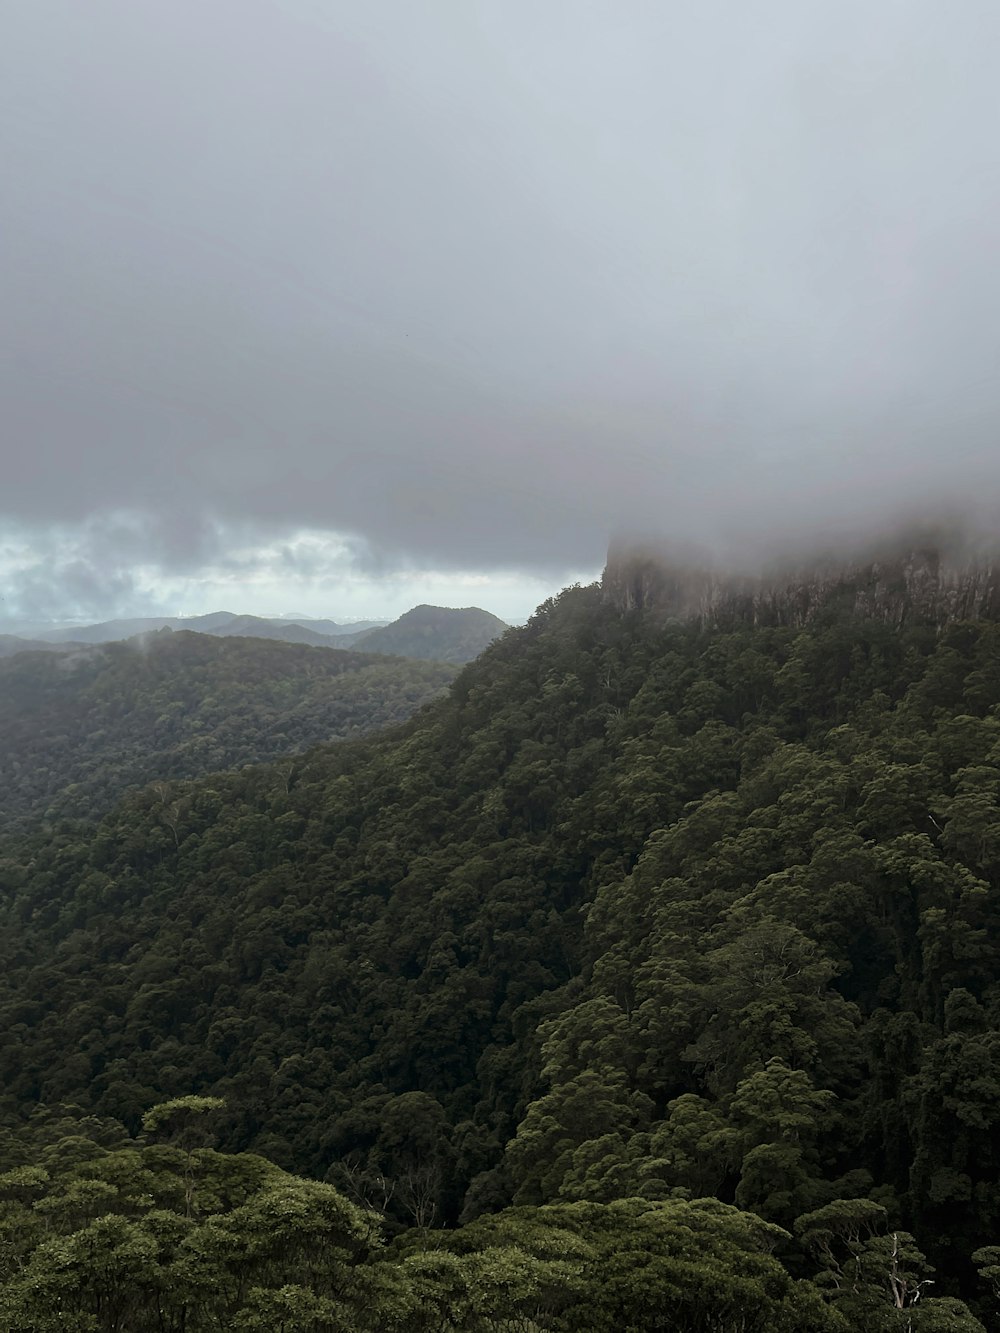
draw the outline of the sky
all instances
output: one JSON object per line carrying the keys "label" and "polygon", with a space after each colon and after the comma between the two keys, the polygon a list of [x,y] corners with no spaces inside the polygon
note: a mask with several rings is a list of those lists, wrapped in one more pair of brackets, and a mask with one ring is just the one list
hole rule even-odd
{"label": "sky", "polygon": [[147,0],[0,0],[0,622],[205,611],[389,617],[418,602],[481,606],[516,621],[561,585],[597,576],[610,538],[635,533],[695,541],[739,553],[803,535],[877,529],[901,513],[1000,512],[1000,270],[999,9],[994,0],[698,0]]}

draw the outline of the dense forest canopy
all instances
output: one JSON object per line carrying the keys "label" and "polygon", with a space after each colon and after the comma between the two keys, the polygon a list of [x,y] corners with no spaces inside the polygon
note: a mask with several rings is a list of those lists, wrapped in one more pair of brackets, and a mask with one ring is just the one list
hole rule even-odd
{"label": "dense forest canopy", "polygon": [[[297,761],[157,785],[129,796],[97,824],[64,820],[5,844],[0,865],[0,1085],[4,1089],[5,1245],[11,1327],[51,1328],[58,1307],[98,1320],[75,1327],[254,1328],[864,1330],[996,1330],[1000,1216],[1000,624],[983,621],[895,626],[832,609],[806,626],[715,630],[615,608],[594,587],[570,589],[460,672],[449,691],[392,734],[315,749]],[[131,1305],[112,1318],[90,1257],[106,1252]],[[213,1138],[182,1138],[203,1111]],[[330,1235],[321,1262],[302,1236]],[[182,1122],[176,1142],[156,1139],[173,1116]]]}
{"label": "dense forest canopy", "polygon": [[302,752],[321,741],[353,738],[404,719],[446,687],[456,668],[436,663],[394,660],[358,652],[311,648],[252,638],[214,638],[202,633],[165,631],[121,642],[75,648],[66,653],[23,653],[0,661],[0,828],[31,815],[91,816],[105,813],[128,788],[163,779],[187,778]]}

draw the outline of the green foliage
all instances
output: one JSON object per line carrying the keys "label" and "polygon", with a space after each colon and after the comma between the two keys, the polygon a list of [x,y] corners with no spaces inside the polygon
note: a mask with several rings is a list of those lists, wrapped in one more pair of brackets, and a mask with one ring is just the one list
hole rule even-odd
{"label": "green foliage", "polygon": [[[971,1328],[993,1319],[972,1258],[1000,1234],[1000,677],[1000,626],[982,622],[938,629],[829,618],[805,630],[748,626],[719,633],[615,611],[595,589],[573,589],[459,673],[448,694],[392,735],[303,754],[289,779],[280,763],[131,795],[94,827],[58,823],[1,849],[0,874],[0,1082],[5,1091],[1,1167],[46,1169],[63,1101],[136,1134],[150,1104],[192,1096],[225,1098],[219,1144],[230,1152],[260,1154],[384,1217],[387,1235],[440,1226],[434,1245],[385,1270],[386,1327],[441,1328],[489,1285],[464,1263],[470,1236],[501,1287],[514,1250],[540,1264],[572,1262],[557,1246],[575,1237],[604,1282],[578,1302],[572,1274],[533,1268],[542,1297],[506,1287],[525,1327],[653,1327],[655,1318],[726,1329],[759,1305],[779,1328]],[[276,1319],[313,1287],[295,1267],[271,1273],[245,1318]],[[206,1149],[159,1143],[181,1185],[172,1207],[183,1223],[198,1223],[202,1184],[187,1159]],[[738,1225],[777,1247],[761,1268],[737,1258]],[[64,1196],[86,1227],[99,1220],[103,1194],[88,1187]],[[492,1226],[494,1212],[555,1243],[551,1251]],[[645,1269],[662,1306],[634,1314]],[[714,1217],[711,1245],[693,1224]]]}
{"label": "green foliage", "polygon": [[[359,652],[316,648],[252,638],[214,638],[204,634],[167,631],[120,643],[75,649],[70,654],[30,653],[0,661],[0,828],[31,816],[88,817],[106,812],[128,788],[164,780],[161,821],[169,836],[177,830],[172,782],[228,768],[295,755],[323,741],[355,738],[405,719],[447,686],[456,669],[440,663],[391,661]],[[274,778],[291,786],[297,778],[292,758],[276,768]]]}
{"label": "green foliage", "polygon": [[448,1238],[448,1247],[466,1255],[472,1247],[510,1243],[549,1269],[537,1274],[531,1315],[536,1327],[580,1333],[668,1328],[678,1333],[698,1333],[705,1328],[725,1333],[830,1333],[849,1327],[823,1301],[811,1284],[793,1281],[770,1251],[787,1239],[787,1234],[745,1213],[709,1200],[652,1202],[630,1199],[606,1205],[585,1203],[518,1209],[473,1223]]}
{"label": "green foliage", "polygon": [[[14,1330],[91,1329],[118,1333],[143,1327],[190,1333],[208,1329],[428,1333],[484,1333],[488,1330],[576,1331],[660,1328],[666,1311],[677,1333],[713,1328],[723,1333],[787,1330],[833,1333],[846,1327],[807,1280],[793,1280],[770,1252],[786,1234],[739,1211],[706,1201],[658,1205],[642,1201],[511,1210],[455,1232],[412,1231],[386,1250],[379,1215],[355,1206],[329,1185],[290,1176],[259,1157],[198,1150],[189,1156],[138,1143],[80,1158],[59,1144],[51,1158],[53,1169],[0,1182],[0,1327]],[[29,1191],[34,1206],[10,1202],[10,1191]]]}
{"label": "green foliage", "polygon": [[223,1098],[188,1095],[155,1106],[143,1114],[140,1122],[145,1133],[152,1133],[179,1120],[188,1121],[225,1108],[226,1102]]}

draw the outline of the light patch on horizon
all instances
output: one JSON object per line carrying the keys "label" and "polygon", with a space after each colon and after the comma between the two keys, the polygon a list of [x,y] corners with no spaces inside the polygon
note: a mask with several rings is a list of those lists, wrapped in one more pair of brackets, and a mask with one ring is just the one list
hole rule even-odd
{"label": "light patch on horizon", "polygon": [[163,584],[165,598],[177,607],[176,614],[191,615],[222,609],[268,616],[299,615],[343,621],[354,619],[394,619],[420,603],[454,607],[478,605],[510,623],[523,623],[541,602],[573,582],[592,582],[601,575],[598,569],[557,580],[534,577],[519,571],[454,571],[417,567],[374,569],[351,542],[334,534],[306,530],[262,547],[244,547],[230,550],[224,560],[207,566],[194,577]]}
{"label": "light patch on horizon", "polygon": [[[585,572],[562,580],[549,580],[516,571],[452,571],[408,567],[379,572],[349,539],[330,533],[303,530],[258,546],[220,524],[214,538],[217,555],[199,564],[196,572],[181,576],[161,564],[137,559],[124,576],[116,558],[106,563],[102,527],[86,524],[74,529],[66,525],[49,532],[45,541],[24,530],[0,536],[0,633],[55,622],[75,623],[145,615],[198,615],[220,610],[271,617],[284,615],[336,620],[393,619],[420,603],[458,607],[477,604],[510,623],[521,623],[545,599],[570,582],[591,582],[600,571]],[[117,515],[114,528],[142,547],[144,531],[134,515]]]}

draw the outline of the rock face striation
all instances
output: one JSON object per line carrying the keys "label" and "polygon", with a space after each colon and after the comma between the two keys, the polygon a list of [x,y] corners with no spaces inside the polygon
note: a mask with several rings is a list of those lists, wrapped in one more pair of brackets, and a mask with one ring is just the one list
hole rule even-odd
{"label": "rock face striation", "polygon": [[951,546],[897,545],[895,549],[846,561],[826,560],[765,573],[737,574],[686,561],[652,547],[612,546],[602,580],[604,596],[623,612],[641,610],[666,620],[697,620],[706,627],[728,629],[751,625],[798,627],[826,614],[851,614],[895,625],[922,623],[940,626],[962,618],[1000,620],[1000,555],[970,555],[968,548],[957,543]]}

